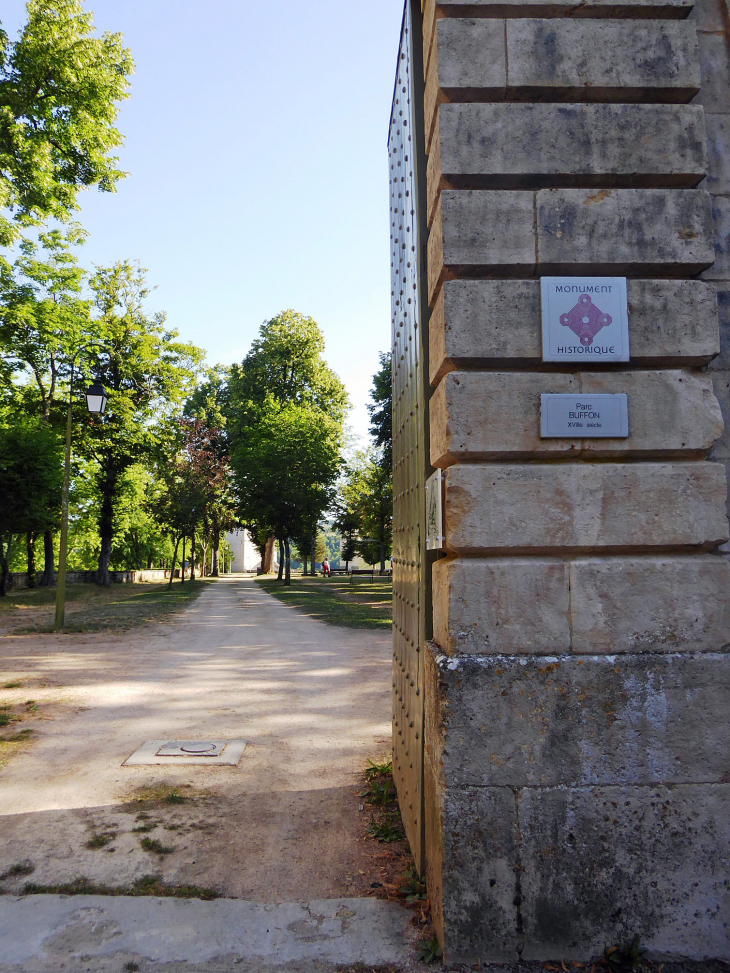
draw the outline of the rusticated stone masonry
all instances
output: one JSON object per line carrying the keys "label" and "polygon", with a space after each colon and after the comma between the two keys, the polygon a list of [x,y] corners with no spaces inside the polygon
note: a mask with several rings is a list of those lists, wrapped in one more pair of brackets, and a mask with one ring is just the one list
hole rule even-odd
{"label": "rusticated stone masonry", "polygon": [[[730,410],[730,10],[721,0],[552,0],[424,0],[422,14],[426,272],[431,464],[444,472],[444,549],[432,567],[433,639],[425,651],[425,858],[435,922],[449,963],[523,959],[588,959],[636,935],[655,956],[730,957],[730,570],[726,503]],[[627,276],[631,360],[613,365],[542,363],[540,276]],[[573,391],[629,393],[630,436],[626,439],[541,439],[540,394]]]}

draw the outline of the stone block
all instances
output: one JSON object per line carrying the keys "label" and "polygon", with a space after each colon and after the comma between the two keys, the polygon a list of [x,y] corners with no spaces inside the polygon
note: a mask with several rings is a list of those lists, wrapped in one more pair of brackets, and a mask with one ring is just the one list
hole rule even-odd
{"label": "stone block", "polygon": [[[452,960],[455,956],[468,955],[490,961],[513,960],[521,942],[515,898],[519,890],[519,878],[517,870],[517,817],[515,796],[507,789],[486,788],[457,790],[449,787],[443,795],[444,863],[441,881],[443,908],[442,928],[446,960]],[[433,888],[434,876],[430,876],[429,890]]]}
{"label": "stone block", "polygon": [[728,49],[726,36],[722,32],[712,33],[699,32],[697,36],[701,69],[701,89],[694,99],[695,104],[702,105],[708,113],[726,113],[728,109],[728,93],[730,89],[730,55]]}
{"label": "stone block", "polygon": [[[646,458],[703,458],[723,433],[723,420],[710,377],[683,370],[663,371],[631,371],[556,373],[474,371],[452,372],[443,379],[430,401],[431,465],[444,468],[456,462],[498,459],[533,459],[557,456],[616,458],[627,456]],[[541,393],[622,393],[629,394],[629,439],[540,439]]]}
{"label": "stone block", "polygon": [[725,558],[716,556],[678,558],[666,557],[616,558],[575,560],[570,565],[572,651],[576,653],[673,652],[717,652],[730,649],[730,564]]}
{"label": "stone block", "polygon": [[712,214],[714,230],[714,264],[702,275],[704,280],[730,281],[730,196],[712,196]]}
{"label": "stone block", "polygon": [[486,276],[494,272],[502,276],[532,275],[535,267],[534,193],[523,192],[452,191],[442,192],[428,240],[428,285],[432,304],[442,282],[452,276]]}
{"label": "stone block", "polygon": [[493,555],[647,552],[671,549],[711,549],[728,539],[728,523],[725,513],[726,491],[724,468],[710,462],[624,464],[614,463],[527,464],[459,464],[448,469],[445,478],[445,548],[450,554]]}
{"label": "stone block", "polygon": [[698,273],[711,265],[715,258],[713,241],[712,210],[709,194],[701,190],[620,189],[613,190],[548,189],[537,192],[538,269],[541,274],[607,274],[683,276]]}
{"label": "stone block", "polygon": [[583,104],[502,104],[441,104],[428,162],[429,217],[433,215],[439,192],[445,188],[534,188],[542,186],[569,186],[694,187],[708,171],[703,109],[694,106]]}
{"label": "stone block", "polygon": [[728,782],[727,756],[730,746],[730,710],[726,704],[730,689],[730,656],[726,653],[669,654],[640,653],[606,657],[462,655],[438,658],[443,741],[442,772],[446,788],[483,787],[577,787],[606,785],[643,786]]}
{"label": "stone block", "polygon": [[455,97],[461,100],[503,100],[505,96],[506,78],[505,28],[503,20],[481,19],[441,19],[436,22],[434,42],[429,61],[424,96],[424,113],[427,148],[430,144],[438,104]]}
{"label": "stone block", "polygon": [[705,114],[705,121],[707,136],[709,174],[701,186],[712,193],[726,194],[730,193],[730,167],[726,160],[730,159],[730,114]]}
{"label": "stone block", "polygon": [[[542,358],[540,281],[463,280],[445,282],[430,319],[430,376],[435,386],[445,374],[454,369],[538,364]],[[717,302],[713,285],[694,281],[658,280],[630,280],[628,284],[631,360],[638,365],[698,365],[707,363],[719,350]]]}
{"label": "stone block", "polygon": [[603,101],[613,99],[620,102],[657,101],[677,102],[688,101],[699,91],[701,79],[697,33],[691,24],[668,21],[616,21],[565,19],[520,19],[507,21],[508,98],[519,97],[569,101]]}
{"label": "stone block", "polygon": [[568,652],[570,645],[569,609],[569,565],[564,561],[526,558],[454,559],[437,560],[433,566],[434,641],[448,654],[556,654]]}
{"label": "stone block", "polygon": [[562,790],[526,790],[519,793],[521,916],[525,945],[523,960],[551,957],[587,960],[603,954],[606,943],[626,943],[639,932],[643,946],[656,956],[680,956],[699,960],[730,955],[728,892],[730,865],[730,784],[665,787],[608,787]]}

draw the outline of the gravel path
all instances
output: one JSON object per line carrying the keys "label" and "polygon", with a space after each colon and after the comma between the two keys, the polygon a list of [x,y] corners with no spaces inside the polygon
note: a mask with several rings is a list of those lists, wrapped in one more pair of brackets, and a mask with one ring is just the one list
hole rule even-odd
{"label": "gravel path", "polygon": [[[19,891],[27,881],[47,886],[83,878],[102,886],[128,886],[146,875],[158,874],[163,882],[211,888],[226,897],[268,902],[369,895],[393,851],[363,838],[368,822],[359,807],[360,771],[368,758],[388,753],[390,729],[390,635],[329,627],[282,605],[249,579],[233,578],[211,585],[173,624],[139,630],[121,636],[87,635],[6,637],[0,640],[2,679],[22,679],[22,689],[2,690],[2,703],[19,703],[32,696],[40,706],[32,745],[0,771],[0,805],[3,839],[0,849],[0,883],[6,891]],[[159,739],[246,739],[249,744],[238,767],[122,767],[123,761],[146,740]],[[172,786],[187,799],[180,804],[159,800]],[[145,838],[158,842],[167,852],[141,848]]]}

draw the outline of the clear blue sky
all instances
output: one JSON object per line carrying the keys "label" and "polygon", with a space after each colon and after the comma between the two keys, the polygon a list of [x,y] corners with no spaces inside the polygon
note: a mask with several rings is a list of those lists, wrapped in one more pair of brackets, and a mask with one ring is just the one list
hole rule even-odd
{"label": "clear blue sky", "polygon": [[[401,0],[371,0],[366,4],[329,0],[265,0],[85,0],[100,30],[122,31],[137,63],[131,98],[123,104],[118,124],[127,141],[121,153],[122,167],[130,173],[115,196],[91,190],[83,194],[80,220],[91,235],[80,256],[87,265],[137,257],[157,287],[149,306],[167,311],[170,325],[207,350],[210,363],[230,363],[243,358],[262,321],[289,307],[315,317],[325,333],[327,359],[346,383],[355,409],[350,419],[355,432],[367,433],[365,405],[378,352],[390,346],[387,133],[402,10]],[[24,0],[2,0],[0,20],[13,37],[24,18]]]}

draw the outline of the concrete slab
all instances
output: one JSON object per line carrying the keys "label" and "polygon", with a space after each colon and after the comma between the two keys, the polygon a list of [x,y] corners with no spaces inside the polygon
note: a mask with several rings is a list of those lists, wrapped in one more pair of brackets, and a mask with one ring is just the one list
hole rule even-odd
{"label": "concrete slab", "polygon": [[[131,766],[140,765],[151,766],[192,765],[237,766],[246,747],[246,741],[241,740],[221,741],[187,741],[151,740],[146,742],[124,761],[122,766]],[[211,749],[206,752],[193,752],[194,748],[199,750],[204,745]],[[163,750],[178,750],[179,754],[165,754]],[[185,752],[185,747],[189,747],[189,752]]]}
{"label": "concrete slab", "polygon": [[84,957],[85,968],[96,969],[90,962],[116,956],[121,961],[207,963],[220,957],[277,966],[300,962],[379,965],[405,963],[412,957],[407,938],[411,914],[399,905],[377,899],[345,898],[298,903],[288,902],[274,904],[225,899],[211,901],[128,897],[33,895],[25,897],[6,897],[0,900],[0,972],[24,963],[23,969],[67,969],[67,962]]}

